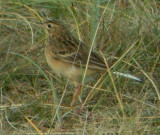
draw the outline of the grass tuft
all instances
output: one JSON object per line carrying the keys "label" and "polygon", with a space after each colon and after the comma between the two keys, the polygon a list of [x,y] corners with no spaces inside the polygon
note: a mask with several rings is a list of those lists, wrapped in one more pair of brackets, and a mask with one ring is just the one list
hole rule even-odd
{"label": "grass tuft", "polygon": [[[160,4],[158,0],[153,0],[135,1],[131,0],[127,1],[115,0],[102,1],[98,0],[86,1],[65,0],[61,1],[57,0],[52,1],[50,0],[20,0],[7,0],[9,1],[2,0],[0,3],[0,59],[0,115],[1,125],[0,134],[80,134],[160,134],[160,111],[159,107],[160,101],[160,78],[160,52],[160,42],[159,11]],[[71,102],[74,90],[74,86],[70,85],[63,77],[59,77],[53,74],[46,62],[44,54],[44,49],[47,42],[47,36],[44,29],[36,24],[38,22],[43,22],[53,18],[65,21],[72,33],[82,40],[95,51],[104,57],[109,72],[103,75],[99,75],[95,76],[95,80],[85,83],[80,99],[74,107],[69,106]],[[120,72],[132,75],[142,79],[144,82],[138,82],[131,79],[114,75],[113,72]]]}

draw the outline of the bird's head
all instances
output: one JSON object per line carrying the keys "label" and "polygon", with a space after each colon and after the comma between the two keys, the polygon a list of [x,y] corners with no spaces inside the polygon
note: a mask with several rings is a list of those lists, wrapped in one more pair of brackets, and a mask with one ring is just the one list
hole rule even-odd
{"label": "bird's head", "polygon": [[46,29],[50,37],[51,36],[53,38],[55,38],[63,35],[66,34],[67,31],[65,25],[64,26],[63,22],[56,20],[51,20],[49,21],[48,21],[44,23],[43,24],[43,25]]}

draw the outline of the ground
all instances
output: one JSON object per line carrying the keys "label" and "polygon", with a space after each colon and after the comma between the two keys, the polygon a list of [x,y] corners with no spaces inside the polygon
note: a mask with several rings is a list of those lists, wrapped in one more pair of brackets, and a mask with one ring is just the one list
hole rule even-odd
{"label": "ground", "polygon": [[[81,0],[81,1],[70,0],[58,1],[46,1],[42,0],[38,1],[32,0],[20,1],[16,0],[12,1],[10,0],[6,1],[2,0],[0,6],[1,11],[0,15],[0,83],[1,97],[0,112],[1,127],[0,134],[97,134],[145,134],[160,134],[160,94],[159,90],[160,86],[160,32],[159,19],[160,3],[156,0],[152,0],[136,1],[132,0],[128,1],[115,0],[111,1],[103,1],[98,0],[88,1]],[[40,27],[36,22],[44,22],[52,18],[63,20],[74,35],[88,45],[93,45],[94,51],[103,55],[112,68],[111,72],[104,74],[100,74],[92,81],[85,83],[80,97],[74,106],[70,107],[71,100],[75,89],[73,85],[64,78],[54,74],[47,64],[44,55],[44,51],[48,38],[44,28]],[[129,74],[140,78],[142,82],[135,81],[131,78],[120,77],[112,73],[116,71]]]}

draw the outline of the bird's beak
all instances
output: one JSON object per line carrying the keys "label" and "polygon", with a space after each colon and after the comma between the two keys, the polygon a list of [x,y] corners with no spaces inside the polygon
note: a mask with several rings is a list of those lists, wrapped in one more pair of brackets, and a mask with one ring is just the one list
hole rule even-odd
{"label": "bird's beak", "polygon": [[39,22],[35,24],[42,26],[45,24],[43,23],[39,23]]}
{"label": "bird's beak", "polygon": [[37,25],[43,28],[47,28],[46,27],[45,23],[38,23],[40,22],[36,23]]}

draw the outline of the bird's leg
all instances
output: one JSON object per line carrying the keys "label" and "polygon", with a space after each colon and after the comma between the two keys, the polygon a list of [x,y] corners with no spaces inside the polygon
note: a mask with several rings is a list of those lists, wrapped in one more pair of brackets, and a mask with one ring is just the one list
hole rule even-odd
{"label": "bird's leg", "polygon": [[82,85],[78,85],[76,88],[75,92],[74,93],[72,101],[70,105],[71,106],[73,106],[77,99],[80,94],[82,87]]}

